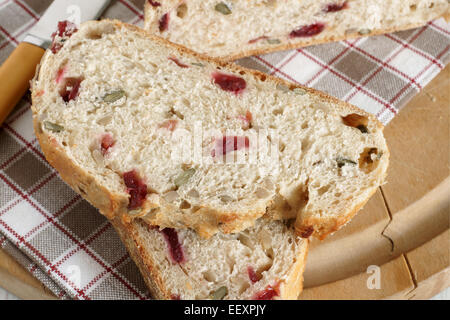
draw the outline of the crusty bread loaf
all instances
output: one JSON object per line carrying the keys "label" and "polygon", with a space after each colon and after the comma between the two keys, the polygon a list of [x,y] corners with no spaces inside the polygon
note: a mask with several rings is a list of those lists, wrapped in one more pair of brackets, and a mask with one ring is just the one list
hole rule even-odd
{"label": "crusty bread loaf", "polygon": [[445,0],[251,0],[155,0],[146,2],[145,11],[145,25],[146,29],[175,43],[181,44],[198,52],[228,60],[236,59],[241,57],[338,40],[403,30],[423,25],[429,21],[444,15],[449,16],[449,2]]}
{"label": "crusty bread loaf", "polygon": [[67,25],[61,25],[55,41],[65,40],[43,56],[39,72],[32,84],[33,112],[35,131],[44,154],[65,181],[110,219],[119,216],[125,220],[141,217],[151,224],[163,227],[195,229],[202,237],[209,237],[220,231],[225,233],[238,232],[252,226],[256,219],[266,214],[273,219],[297,219],[295,225],[298,233],[305,238],[313,234],[321,238],[336,230],[350,219],[384,181],[389,155],[382,131],[383,127],[374,117],[357,108],[314,90],[298,86],[267,75],[210,59],[146,33],[138,28],[115,21],[106,21],[84,23],[77,32]]}
{"label": "crusty bread loaf", "polygon": [[208,239],[202,239],[194,231],[187,229],[176,230],[170,229],[160,230],[156,227],[151,227],[142,220],[136,219],[129,223],[117,218],[113,224],[140,270],[152,294],[154,299],[222,299],[233,300],[256,299],[266,300],[275,299],[297,299],[302,289],[303,275],[309,240],[297,237],[293,228],[282,222],[261,218],[250,228],[240,233],[232,234],[218,233]]}

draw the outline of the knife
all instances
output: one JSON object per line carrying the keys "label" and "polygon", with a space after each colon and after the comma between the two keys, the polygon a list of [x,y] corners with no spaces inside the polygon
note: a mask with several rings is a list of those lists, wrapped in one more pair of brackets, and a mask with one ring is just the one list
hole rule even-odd
{"label": "knife", "polygon": [[49,7],[44,14],[24,39],[15,49],[0,68],[0,126],[19,101],[29,87],[29,83],[35,74],[36,68],[40,61],[45,51],[52,42],[52,33],[56,31],[58,22],[67,20],[78,25],[84,21],[97,19],[110,3],[110,0],[55,0]]}

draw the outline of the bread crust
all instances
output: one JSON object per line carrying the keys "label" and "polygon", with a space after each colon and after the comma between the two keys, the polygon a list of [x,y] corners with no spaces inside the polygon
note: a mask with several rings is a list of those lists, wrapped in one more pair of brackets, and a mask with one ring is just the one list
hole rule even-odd
{"label": "bread crust", "polygon": [[[106,188],[90,173],[77,166],[58,142],[43,132],[40,127],[40,122],[37,116],[37,107],[41,98],[32,85],[32,107],[35,132],[47,160],[60,174],[62,179],[77,192],[93,205],[99,209],[101,213],[110,219],[118,217],[124,221],[132,219],[128,213],[128,194],[112,193]],[[291,83],[282,79],[254,70],[248,69],[226,61],[197,53],[180,45],[174,44],[165,39],[157,37],[138,27],[115,20],[102,20],[104,22],[113,24],[116,28],[125,28],[138,33],[163,45],[171,47],[181,53],[186,54],[230,70],[237,73],[242,72],[260,79],[289,87],[291,89],[300,88],[326,102],[334,105],[337,112],[342,115],[357,113],[366,117],[375,124],[379,130],[383,131],[383,125],[372,115],[348,103],[339,100],[314,89]],[[200,218],[192,216],[183,219],[195,219],[195,223],[185,220],[189,226],[194,228],[202,237],[207,238],[218,232],[233,233],[243,230],[253,225],[256,219],[266,214],[266,207],[256,208],[240,217],[234,212],[221,212],[213,208],[204,208],[204,216]],[[308,226],[312,223],[329,227],[315,227],[313,235],[322,239],[353,217],[357,212],[352,208],[333,218],[304,220],[299,217],[296,226],[299,231],[304,226]],[[145,220],[149,223],[156,226],[169,227],[169,219],[162,215],[147,214]],[[42,60],[42,65],[51,53],[47,51]],[[33,80],[34,84],[39,81],[39,75]],[[186,228],[187,226],[180,224],[176,228]],[[150,203],[149,208],[159,205]],[[386,146],[386,154],[390,153]],[[94,24],[99,22],[86,22]],[[387,161],[384,167],[387,168]],[[375,187],[371,192],[375,192]],[[369,197],[364,202],[368,201]]]}
{"label": "bread crust", "polygon": [[[331,217],[321,217],[311,216],[303,218],[302,217],[298,217],[295,223],[296,234],[300,236],[310,233],[316,237],[320,240],[324,240],[327,236],[332,234],[338,230],[350,221],[367,202],[374,193],[376,192],[377,188],[374,188],[371,192],[369,197],[363,201],[356,205],[350,210],[343,215],[337,218]],[[313,229],[312,233],[310,232],[311,228]]]}
{"label": "bread crust", "polygon": [[[225,61],[232,61],[251,56],[266,54],[274,52],[300,48],[304,47],[332,42],[363,37],[357,31],[348,33],[341,36],[332,35],[333,29],[328,29],[322,33],[332,33],[328,37],[317,39],[315,37],[309,38],[300,38],[292,42],[286,43],[282,43],[278,45],[268,45],[255,49],[243,50],[240,52],[226,56],[217,56],[216,58]],[[153,7],[147,2],[145,3],[144,10],[144,16],[146,24],[156,23],[153,17],[159,17],[152,13],[160,12],[161,13],[172,9],[183,1],[171,0],[164,0],[161,7]],[[423,26],[427,23],[412,23],[410,24],[395,28],[374,29],[369,33],[364,35],[364,37],[368,36],[372,36],[395,32],[402,31]],[[443,17],[446,21],[450,21],[450,12],[447,11],[437,18]]]}
{"label": "bread crust", "polygon": [[164,300],[169,300],[173,299],[170,289],[166,287],[157,264],[149,257],[148,253],[144,250],[140,240],[139,235],[136,229],[132,227],[132,222],[128,222],[121,219],[116,218],[110,221],[113,226],[119,235],[122,241],[125,245],[132,259],[136,264],[141,273],[146,284],[149,289],[153,299]]}
{"label": "bread crust", "polygon": [[[176,296],[165,284],[161,276],[161,271],[158,267],[158,265],[143,248],[143,241],[140,234],[133,226],[133,222],[127,222],[121,219],[115,219],[110,221],[118,233],[122,241],[125,245],[131,257],[138,267],[154,299],[167,300],[173,300]],[[275,298],[283,300],[294,300],[298,298],[302,291],[303,287],[303,273],[305,268],[307,255],[309,246],[309,239],[302,239],[300,244],[299,253],[291,267],[288,277],[279,281],[279,291],[280,295]]]}
{"label": "bread crust", "polygon": [[98,209],[104,215],[110,219],[119,213],[127,212],[128,198],[120,195],[112,193],[98,181],[96,180],[94,176],[75,164],[71,158],[67,154],[61,145],[53,138],[41,130],[40,123],[34,114],[33,122],[35,133],[44,154],[47,160],[58,172],[63,180],[74,190],[85,198],[91,204]]}

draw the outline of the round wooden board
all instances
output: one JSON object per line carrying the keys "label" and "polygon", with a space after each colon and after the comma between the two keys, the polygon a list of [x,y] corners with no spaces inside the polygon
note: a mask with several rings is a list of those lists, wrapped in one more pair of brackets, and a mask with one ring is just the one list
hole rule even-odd
{"label": "round wooden board", "polygon": [[[449,153],[450,66],[448,66],[391,121],[384,131],[391,153],[387,184],[381,187],[356,217],[345,227],[322,242],[313,239],[309,253],[305,276],[305,290],[299,299],[427,299],[450,286],[449,248],[450,238],[449,228],[450,198]],[[0,286],[21,298],[30,299],[55,299],[54,295],[27,271],[0,249]]]}

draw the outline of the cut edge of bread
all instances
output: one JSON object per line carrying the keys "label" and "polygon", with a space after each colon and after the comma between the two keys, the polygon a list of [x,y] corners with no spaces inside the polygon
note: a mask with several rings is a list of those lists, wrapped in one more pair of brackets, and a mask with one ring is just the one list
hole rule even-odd
{"label": "cut edge of bread", "polygon": [[[39,71],[31,83],[33,119],[35,132],[47,161],[58,171],[62,179],[94,206],[98,208],[103,215],[110,219],[118,216],[125,221],[132,219],[128,213],[128,196],[112,192],[96,180],[95,176],[75,164],[62,147],[58,145],[51,136],[42,131],[35,113],[35,105],[39,99],[38,93],[33,90],[33,83],[39,80]],[[378,129],[382,132],[384,128],[382,124],[375,116],[348,103],[337,99],[317,90],[289,82],[282,79],[253,70],[242,67],[230,62],[215,58],[211,58],[193,51],[180,45],[172,43],[135,26],[127,24],[117,20],[111,20],[105,19],[100,23],[111,23],[117,28],[125,28],[143,35],[163,45],[168,46],[181,53],[191,55],[197,58],[238,73],[243,72],[256,78],[263,78],[267,81],[272,81],[277,84],[284,85],[290,88],[300,88],[321,99],[333,104],[336,110],[347,114],[352,113],[357,113],[371,119],[376,125]],[[306,228],[310,228],[313,224],[314,231],[311,235],[323,239],[330,234],[339,229],[339,227],[347,223],[368,200],[379,186],[374,186],[368,193],[366,198],[358,204],[333,217],[310,217],[306,214],[305,219],[298,215],[295,228],[300,236]],[[223,229],[211,230],[197,230],[201,236],[207,238],[216,232],[233,233],[248,227],[254,222],[236,220],[224,225]],[[389,150],[386,144],[384,160],[377,170],[380,174],[379,181],[385,181],[389,159]],[[45,62],[47,57],[50,53],[48,49],[41,62],[41,67]],[[158,219],[149,221],[154,225],[160,226]],[[91,21],[84,24],[93,24],[101,22]],[[266,212],[261,212],[258,216],[263,216]]]}
{"label": "cut edge of bread", "polygon": [[[110,221],[117,232],[122,241],[125,245],[132,259],[138,267],[151,294],[153,299],[168,300],[176,299],[176,295],[167,286],[162,278],[161,274],[156,261],[152,258],[151,254],[144,249],[144,235],[135,227],[136,220],[129,222],[119,219],[114,219]],[[294,263],[290,266],[287,278],[280,280],[278,284],[279,295],[276,299],[287,300],[297,300],[303,289],[303,274],[305,269],[307,256],[309,247],[309,239],[300,239],[299,252]]]}
{"label": "cut edge of bread", "polygon": [[[370,32],[362,36],[358,31],[348,33],[342,36],[337,36],[333,35],[333,30],[331,29],[325,31],[322,33],[330,33],[328,37],[317,39],[315,37],[309,38],[300,38],[290,43],[282,43],[278,45],[267,45],[261,48],[245,50],[226,56],[215,56],[214,58],[224,61],[232,61],[251,56],[266,54],[278,51],[282,51],[327,43],[364,37],[380,35],[412,29],[424,26],[427,22],[423,23],[413,23],[405,25],[401,27],[395,27],[380,29],[376,29],[370,30]],[[148,25],[155,24],[157,16],[152,14],[155,10],[159,12],[161,7],[154,7],[150,5],[148,1],[146,1],[144,7],[144,18],[146,29]],[[180,1],[165,1],[164,4],[167,2],[169,9],[173,9],[173,6],[180,3]],[[445,12],[441,17],[450,23],[450,12]]]}

